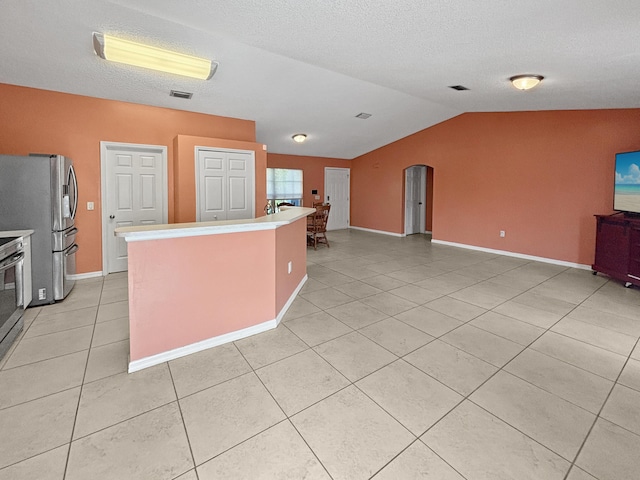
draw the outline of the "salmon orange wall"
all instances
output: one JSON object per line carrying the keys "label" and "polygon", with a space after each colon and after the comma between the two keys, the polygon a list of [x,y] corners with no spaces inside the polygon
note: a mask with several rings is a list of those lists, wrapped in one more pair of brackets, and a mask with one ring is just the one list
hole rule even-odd
{"label": "salmon orange wall", "polygon": [[253,142],[229,140],[217,138],[178,135],[174,140],[175,161],[174,166],[174,181],[176,189],[175,198],[175,223],[196,222],[195,147],[207,147],[255,151],[255,217],[265,216],[264,208],[266,201],[266,173],[267,155],[263,145]]}
{"label": "salmon orange wall", "polygon": [[[415,164],[423,164],[433,167],[433,238],[441,240],[583,264],[592,264],[595,247],[595,214],[612,212],[614,165],[614,153],[640,149],[640,109],[553,111],[494,113],[466,113],[352,160],[351,225],[398,233],[403,232],[403,169]],[[499,230],[506,230],[506,238],[499,238]]]}
{"label": "salmon orange wall", "polygon": [[274,168],[302,169],[304,189],[303,198],[303,206],[311,207],[316,200],[310,190],[317,189],[320,197],[320,201],[324,201],[324,171],[325,167],[331,167],[350,168],[352,164],[350,160],[321,157],[302,156],[268,153],[267,156],[267,168]]}
{"label": "salmon orange wall", "polygon": [[[55,153],[67,156],[73,159],[79,182],[79,211],[77,217],[79,250],[77,256],[77,273],[102,271],[101,246],[100,141],[162,145],[168,146],[169,222],[174,221],[173,139],[179,134],[229,139],[246,142],[255,142],[255,122],[243,120],[140,105],[29,88],[0,84],[0,154],[25,155],[32,153]],[[96,208],[93,212],[86,209],[87,201],[94,201]],[[176,99],[176,106],[183,100]]]}

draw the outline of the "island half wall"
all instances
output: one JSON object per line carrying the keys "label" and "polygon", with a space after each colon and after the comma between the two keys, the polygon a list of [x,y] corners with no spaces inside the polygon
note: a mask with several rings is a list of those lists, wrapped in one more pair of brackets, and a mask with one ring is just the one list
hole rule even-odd
{"label": "island half wall", "polygon": [[128,256],[130,349],[129,373],[173,359],[275,328],[306,280],[306,217],[314,209],[294,207],[276,214],[249,220],[193,223],[120,228],[115,233],[127,240]]}

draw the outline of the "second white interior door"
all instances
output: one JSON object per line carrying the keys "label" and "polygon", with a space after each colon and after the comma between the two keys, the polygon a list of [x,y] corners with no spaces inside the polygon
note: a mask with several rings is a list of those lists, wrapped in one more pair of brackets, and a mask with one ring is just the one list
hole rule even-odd
{"label": "second white interior door", "polygon": [[250,151],[237,151],[199,148],[197,152],[196,169],[196,194],[197,202],[196,221],[230,220],[255,218],[255,166],[254,153]]}
{"label": "second white interior door", "polygon": [[346,168],[337,168],[325,167],[325,201],[331,204],[330,214],[327,223],[327,230],[345,229],[349,227],[350,196],[350,169]]}

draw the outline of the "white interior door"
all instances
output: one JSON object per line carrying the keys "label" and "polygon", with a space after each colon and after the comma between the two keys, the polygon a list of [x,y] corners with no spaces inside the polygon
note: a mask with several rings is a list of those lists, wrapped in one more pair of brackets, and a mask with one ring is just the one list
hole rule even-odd
{"label": "white interior door", "polygon": [[345,229],[349,227],[350,198],[350,169],[346,168],[337,168],[325,167],[325,183],[324,187],[325,195],[325,201],[331,204],[330,214],[327,223],[327,230],[332,230]]}
{"label": "white interior door", "polygon": [[123,238],[113,236],[116,227],[148,225],[168,223],[166,165],[166,147],[149,146],[101,142],[102,152],[103,187],[102,199],[103,219],[103,273],[126,271],[128,267],[127,245]]}
{"label": "white interior door", "polygon": [[215,150],[198,148],[196,158],[196,221],[205,221],[247,219],[254,218],[255,210],[255,164],[254,153],[249,151]]}
{"label": "white interior door", "polygon": [[425,226],[426,167],[422,166],[413,166],[405,169],[405,234],[407,235],[425,232]]}

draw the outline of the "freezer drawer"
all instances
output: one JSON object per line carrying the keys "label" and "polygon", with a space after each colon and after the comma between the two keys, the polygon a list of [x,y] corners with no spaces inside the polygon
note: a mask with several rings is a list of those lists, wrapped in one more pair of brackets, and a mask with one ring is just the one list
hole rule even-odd
{"label": "freezer drawer", "polygon": [[75,254],[80,247],[75,243],[63,251],[53,252],[53,288],[54,300],[58,301],[64,299],[74,286],[75,281],[69,278],[70,275],[75,275],[76,271],[76,263]]}
{"label": "freezer drawer", "polygon": [[56,231],[52,232],[53,240],[53,252],[59,252],[67,249],[75,243],[76,243],[76,235],[78,231],[77,227],[72,226],[63,231]]}

